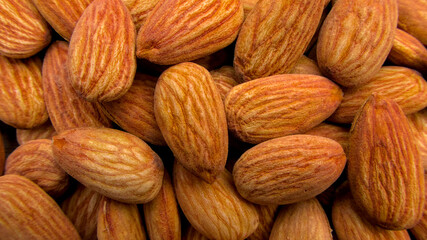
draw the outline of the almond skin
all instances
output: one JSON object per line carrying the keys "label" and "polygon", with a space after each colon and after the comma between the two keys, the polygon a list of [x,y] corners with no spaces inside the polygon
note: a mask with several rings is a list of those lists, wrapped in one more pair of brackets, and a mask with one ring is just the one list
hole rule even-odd
{"label": "almond skin", "polygon": [[42,139],[50,139],[57,134],[55,130],[50,121],[47,121],[47,122],[37,127],[29,129],[16,129],[16,138],[19,145],[21,145],[31,140]]}
{"label": "almond skin", "polygon": [[228,139],[227,124],[222,100],[220,95],[210,74],[205,68],[193,63],[181,63],[170,68],[163,72],[158,81],[156,86],[154,98],[154,104],[155,116],[160,129],[168,145],[174,154],[175,158],[186,168],[194,174],[211,183],[215,180],[216,176],[222,172],[225,166],[228,150]]}
{"label": "almond skin", "polygon": [[235,49],[234,66],[241,81],[247,81],[259,78],[280,74],[289,73],[303,54],[315,32],[321,18],[323,7],[323,1],[316,1],[304,0],[300,1],[282,0],[275,1],[265,0],[260,0],[248,15],[241,29],[237,40]]}
{"label": "almond skin", "polygon": [[[411,227],[410,232],[414,235],[417,240],[420,239],[426,239],[427,237],[427,203],[424,207],[423,216],[421,220],[412,228]],[[427,182],[425,179],[425,186],[427,190]],[[427,174],[424,174],[424,178],[426,179]],[[426,197],[427,199],[427,196]]]}
{"label": "almond skin", "polygon": [[303,55],[300,58],[294,67],[290,72],[292,74],[309,74],[322,76],[322,74],[320,71],[320,70],[315,61]]}
{"label": "almond skin", "polygon": [[182,239],[183,240],[210,240],[204,236],[196,230],[189,224],[189,225]]}
{"label": "almond skin", "polygon": [[2,81],[0,81],[0,120],[11,126],[18,128],[32,128],[40,125],[47,121],[48,115],[43,97],[42,81],[41,70],[42,64],[39,58],[35,57],[23,60],[8,58],[0,56],[0,76],[2,76]]}
{"label": "almond skin", "polygon": [[424,172],[417,147],[407,119],[397,103],[390,99],[382,97],[377,94],[372,94],[361,108],[352,125],[350,132],[348,162],[348,177],[352,194],[356,203],[363,215],[373,223],[387,229],[397,230],[411,228],[422,218],[425,199],[424,178]]}
{"label": "almond skin", "polygon": [[351,123],[358,110],[370,95],[375,92],[383,96],[394,100],[401,107],[405,114],[410,114],[419,111],[427,106],[427,83],[418,72],[404,67],[394,66],[385,66],[367,83],[358,87],[348,88],[344,90],[344,96],[341,103],[329,120],[338,123]]}
{"label": "almond skin", "polygon": [[6,175],[0,177],[0,236],[10,239],[63,239],[72,239],[79,240],[80,236],[70,221],[61,210],[55,201],[33,182],[24,177],[16,175]]}
{"label": "almond skin", "polygon": [[409,33],[415,37],[421,42],[425,45],[427,45],[427,34],[425,30],[427,27],[427,2],[423,0],[398,0],[398,10],[399,12],[398,27]]}
{"label": "almond skin", "polygon": [[0,176],[4,174],[3,173],[5,165],[5,148],[2,134],[1,133],[0,131]]}
{"label": "almond skin", "polygon": [[225,98],[228,93],[234,86],[238,85],[237,78],[237,76],[233,67],[229,66],[224,66],[219,69],[211,71],[210,72],[211,76],[214,81],[216,86],[219,91],[222,100],[225,101]]}
{"label": "almond skin", "polygon": [[313,135],[329,138],[332,139],[338,142],[342,147],[347,154],[347,152],[349,141],[349,128],[344,127],[327,123],[322,123],[317,126],[311,129],[304,134]]}
{"label": "almond skin", "polygon": [[252,202],[263,205],[272,204],[281,205],[293,203],[309,199],[314,197],[327,189],[330,185],[336,181],[342,172],[346,163],[346,158],[343,150],[339,143],[331,139],[317,136],[305,135],[293,135],[274,139],[259,144],[245,152],[239,159],[234,166],[233,171],[233,176],[235,184],[241,196]]}
{"label": "almond skin", "polygon": [[392,47],[395,31],[397,24],[397,5],[396,0],[386,0],[382,1],[370,0],[340,0],[335,3],[332,9],[326,18],[320,31],[317,46],[317,60],[322,73],[327,77],[341,85],[346,87],[365,84],[370,79],[379,71]]}
{"label": "almond skin", "polygon": [[412,129],[412,131],[415,137],[415,144],[417,145],[423,165],[425,172],[427,171],[427,109],[422,110],[422,111],[412,114],[408,116],[409,123]]}
{"label": "almond skin", "polygon": [[229,130],[242,141],[256,144],[267,140],[288,135],[306,132],[308,130],[319,124],[331,115],[338,106],[342,98],[342,92],[340,88],[331,81],[321,76],[297,74],[283,74],[254,80],[233,87],[226,97],[225,104]]}
{"label": "almond skin", "polygon": [[131,86],[136,70],[135,43],[135,28],[128,10],[121,0],[95,0],[88,6],[79,20],[71,37],[68,55],[68,60],[69,74],[72,85],[78,94],[89,101],[111,101],[120,98]]}
{"label": "almond skin", "polygon": [[27,58],[32,56],[40,51],[50,43],[51,37],[49,26],[37,10],[36,8],[30,0],[22,0],[18,1],[12,0],[0,0],[0,26],[2,26],[0,29],[0,55],[13,58]]}
{"label": "almond skin", "polygon": [[206,56],[219,50],[231,44],[235,39],[243,20],[243,9],[239,0],[206,0],[202,1],[196,0],[160,0],[147,18],[138,33],[137,40],[137,53],[138,58],[143,58],[157,64],[166,65],[176,64],[182,62],[191,61]]}
{"label": "almond skin", "polygon": [[123,0],[124,5],[125,4],[129,11],[132,17],[132,19],[135,25],[136,30],[138,31],[145,21],[148,16],[154,8],[159,1],[160,0]]}
{"label": "almond skin", "polygon": [[259,221],[260,222],[254,233],[253,233],[246,239],[251,240],[260,240],[269,239],[271,231],[273,227],[275,218],[277,214],[278,210],[278,205],[256,205],[257,213],[258,211]]}
{"label": "almond skin", "polygon": [[91,128],[78,128],[65,131],[53,137],[53,151],[55,160],[67,173],[87,187],[103,195],[118,201],[129,203],[145,203],[151,201],[157,194],[161,187],[163,172],[163,164],[161,160],[157,155],[145,142],[133,135],[117,130],[106,128]]}

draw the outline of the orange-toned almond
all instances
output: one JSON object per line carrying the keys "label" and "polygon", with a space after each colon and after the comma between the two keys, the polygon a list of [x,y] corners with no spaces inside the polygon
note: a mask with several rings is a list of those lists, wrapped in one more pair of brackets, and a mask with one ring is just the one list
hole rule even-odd
{"label": "orange-toned almond", "polygon": [[145,21],[148,16],[154,8],[159,1],[160,0],[123,0],[124,5],[125,4],[129,11],[132,17],[136,30],[138,31]]}
{"label": "orange-toned almond", "polygon": [[303,55],[298,61],[290,73],[293,74],[309,74],[322,76],[322,74],[320,71],[320,70],[315,61]]}
{"label": "orange-toned almond", "polygon": [[345,152],[347,152],[349,141],[349,128],[344,127],[327,123],[322,123],[317,126],[311,129],[304,134],[306,134],[320,136],[330,138],[336,141],[341,145]]}
{"label": "orange-toned almond", "polygon": [[427,33],[425,30],[427,27],[427,2],[424,0],[398,0],[398,10],[399,12],[398,27],[404,30],[409,33],[415,37],[425,45],[427,45]]}
{"label": "orange-toned almond", "polygon": [[53,136],[57,134],[55,130],[50,121],[47,121],[47,122],[37,127],[29,129],[16,129],[16,138],[19,145],[21,145],[31,140],[42,139],[51,139],[52,137]]}
{"label": "orange-toned almond", "polygon": [[[414,235],[417,240],[427,239],[427,203],[424,207],[423,216],[419,222],[412,228],[411,227],[410,232]],[[424,173],[425,185],[426,190],[427,188],[427,178],[426,180],[427,175],[425,174]],[[426,192],[426,200],[427,198],[427,190]]]}
{"label": "orange-toned almond", "polygon": [[278,209],[278,205],[255,205],[256,208],[258,213],[259,219],[259,224],[257,228],[254,233],[253,233],[246,239],[251,240],[260,240],[269,239],[271,231],[272,230]]}
{"label": "orange-toned almond", "polygon": [[243,7],[245,18],[246,18],[251,11],[255,6],[258,1],[259,0],[241,0]]}
{"label": "orange-toned almond", "polygon": [[209,240],[208,238],[204,236],[195,229],[189,223],[189,225],[186,230],[183,237],[182,236],[182,240]]}
{"label": "orange-toned almond", "polygon": [[427,171],[427,109],[422,110],[422,111],[412,114],[408,116],[409,123],[412,129],[413,133],[415,137],[415,144],[417,145],[420,155],[420,156],[422,163],[426,173]]}
{"label": "orange-toned almond", "polygon": [[218,89],[222,99],[224,101],[226,96],[231,89],[233,87],[237,85],[238,85],[237,80],[237,76],[233,67],[229,66],[224,66],[219,69],[211,71],[210,72],[211,75],[213,80],[214,80],[215,84]]}

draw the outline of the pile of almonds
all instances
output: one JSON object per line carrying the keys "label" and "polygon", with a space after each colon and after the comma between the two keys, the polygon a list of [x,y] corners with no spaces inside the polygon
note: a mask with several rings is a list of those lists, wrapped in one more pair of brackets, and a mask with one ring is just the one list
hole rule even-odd
{"label": "pile of almonds", "polygon": [[0,239],[149,239],[153,240],[202,239],[227,240],[346,239],[427,239],[427,174],[427,70],[427,2],[423,0],[68,0],[0,0],[0,114],[5,142],[0,141]]}

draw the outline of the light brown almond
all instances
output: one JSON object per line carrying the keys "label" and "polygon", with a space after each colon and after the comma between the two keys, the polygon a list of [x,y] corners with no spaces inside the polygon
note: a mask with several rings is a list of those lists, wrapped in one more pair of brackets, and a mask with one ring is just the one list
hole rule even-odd
{"label": "light brown almond", "polygon": [[256,208],[258,213],[260,223],[254,233],[253,233],[246,239],[251,240],[260,240],[269,239],[271,231],[273,227],[274,223],[278,210],[278,205],[255,205]]}
{"label": "light brown almond", "polygon": [[136,30],[138,31],[145,21],[148,16],[154,8],[159,1],[160,0],[123,0],[124,5],[125,4],[129,11],[132,17]]}
{"label": "light brown almond", "polygon": [[398,0],[398,6],[399,16],[398,27],[409,33],[415,37],[425,45],[427,45],[427,33],[425,30],[427,26],[427,2],[423,0]]}
{"label": "light brown almond", "polygon": [[21,145],[31,140],[42,139],[51,139],[52,137],[53,136],[57,134],[55,130],[50,121],[48,121],[43,124],[37,127],[29,129],[16,129],[16,139],[19,145]]}
{"label": "light brown almond", "polygon": [[195,229],[189,224],[182,239],[183,240],[210,240],[204,236]]}
{"label": "light brown almond", "polygon": [[[427,203],[424,207],[423,216],[419,222],[412,228],[411,227],[410,232],[414,235],[417,240],[422,239],[427,239]],[[427,188],[427,181],[426,179],[427,175],[425,174],[424,173],[425,185],[426,190]],[[426,199],[427,197],[427,190],[426,192]]]}
{"label": "light brown almond", "polygon": [[292,74],[309,74],[322,76],[322,74],[320,71],[320,70],[315,61],[303,55],[304,56],[301,56],[294,67],[290,72]]}
{"label": "light brown almond", "polygon": [[226,96],[231,89],[233,87],[237,85],[238,85],[237,80],[237,76],[233,67],[229,66],[224,66],[219,69],[211,71],[210,72],[211,75],[213,80],[214,80],[215,84],[218,89],[222,99],[224,101]]}
{"label": "light brown almond", "polygon": [[306,132],[305,134],[326,137],[334,140],[338,142],[342,147],[346,153],[347,153],[349,141],[349,128],[341,126],[331,124],[327,123],[324,122]]}
{"label": "light brown almond", "polygon": [[412,131],[415,137],[415,144],[417,145],[420,155],[421,160],[426,173],[427,171],[427,109],[423,110],[413,114],[409,115],[408,116],[409,123],[412,129]]}

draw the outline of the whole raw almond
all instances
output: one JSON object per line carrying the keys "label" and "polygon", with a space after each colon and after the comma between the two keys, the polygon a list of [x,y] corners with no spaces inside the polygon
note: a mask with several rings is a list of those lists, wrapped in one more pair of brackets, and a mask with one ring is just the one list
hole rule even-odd
{"label": "whole raw almond", "polygon": [[339,143],[331,139],[317,136],[307,135],[293,135],[274,139],[259,144],[245,152],[239,159],[234,166],[233,171],[233,176],[236,187],[241,196],[250,201],[261,205],[272,204],[281,205],[293,203],[309,199],[314,197],[327,189],[330,185],[336,181],[342,172],[346,163],[346,158],[343,150]]}
{"label": "whole raw almond", "polygon": [[342,98],[342,92],[340,88],[331,81],[321,76],[298,74],[282,74],[250,81],[233,87],[226,97],[225,106],[229,130],[244,142],[255,143],[259,143],[267,140],[292,134],[303,133],[319,124],[330,116],[338,106]]}
{"label": "whole raw almond", "polygon": [[94,0],[85,10],[77,23],[71,38],[68,55],[68,60],[69,74],[72,85],[78,94],[89,101],[111,101],[120,98],[131,86],[136,70],[135,43],[135,28],[128,10],[121,0]]}
{"label": "whole raw almond", "polygon": [[408,117],[409,123],[412,129],[412,131],[415,137],[415,144],[417,145],[420,155],[421,161],[422,161],[425,172],[427,172],[427,109],[418,112],[410,115]]}
{"label": "whole raw almond", "polygon": [[222,172],[225,166],[228,150],[228,139],[227,124],[222,100],[219,92],[210,74],[205,68],[193,63],[181,63],[170,68],[163,72],[158,81],[156,86],[154,98],[154,104],[155,116],[160,129],[168,145],[174,154],[175,158],[186,168],[196,175],[211,183],[215,180],[216,176]]}
{"label": "whole raw almond", "polygon": [[218,89],[222,99],[224,101],[226,96],[231,89],[238,84],[237,80],[237,76],[233,67],[229,66],[224,66],[219,69],[211,71],[210,72],[211,75],[213,80],[214,80],[215,84]]}
{"label": "whole raw almond", "polygon": [[349,128],[344,127],[327,123],[324,122],[306,132],[305,134],[326,137],[334,140],[338,142],[342,147],[346,153],[347,153],[349,141]]}
{"label": "whole raw almond", "polygon": [[278,205],[255,205],[256,208],[258,213],[259,219],[259,224],[257,228],[247,239],[250,240],[260,240],[269,239],[271,231],[273,227],[274,223],[278,210]]}
{"label": "whole raw almond", "polygon": [[348,162],[348,177],[352,194],[363,215],[373,223],[385,228],[395,230],[411,228],[421,219],[425,202],[424,171],[410,126],[406,117],[397,103],[390,99],[382,97],[377,94],[372,94],[361,108],[352,125],[350,132]]}
{"label": "whole raw almond", "polygon": [[290,72],[292,74],[309,74],[322,76],[322,74],[320,71],[320,70],[315,61],[303,55],[304,56],[301,56],[294,67]]}
{"label": "whole raw almond", "polygon": [[327,77],[343,86],[347,87],[364,84],[378,72],[386,59],[393,43],[394,34],[397,24],[397,5],[396,0],[386,0],[382,1],[370,0],[340,0],[335,3],[332,9],[326,18],[320,31],[317,46],[317,60],[322,73]]}
{"label": "whole raw almond", "polygon": [[72,239],[79,240],[80,236],[70,221],[61,210],[55,201],[33,182],[24,177],[12,174],[6,175],[0,177],[0,236],[5,239],[40,239]]}
{"label": "whole raw almond", "polygon": [[163,164],[161,160],[157,155],[147,144],[137,137],[128,133],[117,130],[106,128],[88,128],[77,128],[64,131],[53,138],[53,151],[55,159],[60,166],[71,176],[90,189],[115,200],[127,203],[145,203],[151,201],[157,194],[161,188],[163,173]]}
{"label": "whole raw almond", "polygon": [[415,37],[425,45],[427,45],[427,34],[425,30],[427,26],[427,2],[423,0],[398,0],[398,10],[399,12],[398,27],[409,33]]}
{"label": "whole raw almond", "polygon": [[57,134],[55,130],[50,121],[48,121],[43,124],[37,127],[29,129],[16,129],[16,139],[19,145],[21,145],[31,140],[42,139],[51,139],[52,137],[53,136]]}

